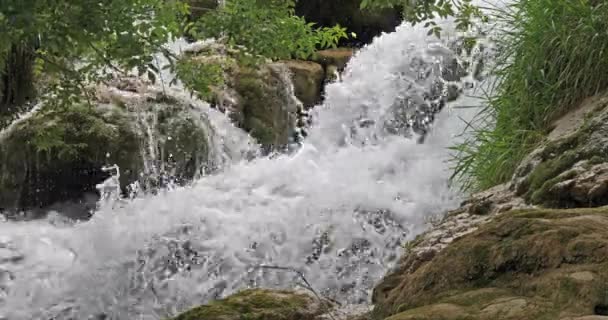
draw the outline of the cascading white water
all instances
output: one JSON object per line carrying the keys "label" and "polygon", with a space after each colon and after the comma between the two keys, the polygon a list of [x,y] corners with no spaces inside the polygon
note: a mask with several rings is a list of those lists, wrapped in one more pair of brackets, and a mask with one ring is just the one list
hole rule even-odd
{"label": "cascading white water", "polygon": [[366,302],[371,288],[400,255],[399,245],[425,229],[427,218],[455,205],[458,198],[447,186],[446,148],[463,125],[457,114],[442,113],[424,145],[401,135],[389,134],[385,124],[394,117],[394,105],[404,100],[420,101],[433,84],[443,57],[449,53],[436,38],[428,37],[421,27],[401,26],[396,33],[384,35],[354,57],[340,82],[327,86],[326,102],[316,109],[310,135],[298,151],[291,154],[238,162],[224,168],[222,172],[202,179],[192,185],[116,206],[103,206],[90,221],[67,226],[47,221],[0,222],[0,319],[85,319],[96,315],[106,319],[162,319],[198,304],[248,286],[289,288],[297,285],[300,279],[296,273],[264,266],[292,268],[301,272],[317,291],[345,302]]}

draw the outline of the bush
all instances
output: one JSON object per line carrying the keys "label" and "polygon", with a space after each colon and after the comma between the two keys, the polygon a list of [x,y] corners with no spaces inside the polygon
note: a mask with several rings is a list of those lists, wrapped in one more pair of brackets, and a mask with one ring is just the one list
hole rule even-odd
{"label": "bush", "polygon": [[495,73],[497,77],[495,89],[486,106],[470,124],[466,141],[454,147],[455,153],[455,165],[453,178],[460,182],[463,188],[476,190],[483,189],[508,181],[523,158],[536,147],[549,130],[551,122],[574,106],[583,99],[608,87],[608,78],[605,73],[608,67],[608,3],[592,0],[522,0],[496,13],[499,25],[505,26],[498,44],[502,51],[497,62]]}
{"label": "bush", "polygon": [[317,48],[335,47],[339,40],[346,36],[345,29],[338,26],[331,28],[314,28],[314,24],[308,23],[301,17],[295,15],[295,0],[228,0],[218,10],[209,12],[201,17],[192,30],[194,37],[199,39],[212,38],[225,38],[229,46],[238,46],[247,53],[275,60],[295,57],[303,59],[307,58],[313,54]]}

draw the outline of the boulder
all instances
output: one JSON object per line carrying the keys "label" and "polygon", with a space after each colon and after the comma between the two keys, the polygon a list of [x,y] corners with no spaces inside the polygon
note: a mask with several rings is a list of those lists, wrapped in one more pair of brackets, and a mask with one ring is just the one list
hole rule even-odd
{"label": "boulder", "polygon": [[323,87],[323,82],[325,77],[325,73],[322,66],[316,62],[297,60],[281,61],[291,71],[291,77],[294,88],[294,92],[296,96],[303,104],[305,108],[310,108],[321,102],[321,94]]}
{"label": "boulder", "polygon": [[322,315],[328,311],[328,303],[321,302],[307,294],[284,291],[257,289],[253,289],[240,292],[222,300],[215,301],[205,305],[192,309],[177,316],[172,320],[241,320],[245,319],[250,320],[320,320]]}
{"label": "boulder", "polygon": [[588,319],[608,315],[606,300],[608,272],[608,208],[592,209],[528,209],[504,213],[482,225],[475,231],[461,237],[439,252],[422,259],[414,254],[407,254],[396,269],[384,279],[374,291],[375,307],[371,319],[409,320],[420,319]]}
{"label": "boulder", "polygon": [[[159,175],[163,174],[174,178],[177,183],[186,183],[200,173],[208,158],[208,138],[206,129],[199,119],[189,112],[187,106],[176,101],[158,96],[144,98],[144,103],[131,105],[121,101],[105,101],[101,99],[93,105],[83,104],[43,107],[30,117],[14,124],[0,139],[0,211],[43,208],[55,203],[67,201],[79,201],[89,194],[97,194],[96,186],[110,177],[110,172],[102,170],[103,166],[119,165],[120,171],[120,186],[123,192],[128,184],[138,181],[148,189],[160,187]],[[88,212],[91,208],[83,208]]]}
{"label": "boulder", "polygon": [[[291,83],[293,74],[294,81],[299,81],[300,85],[295,85],[296,94],[300,92],[312,100],[318,99],[320,88],[315,88],[317,80],[311,80],[309,69],[300,68],[296,62],[291,63],[297,73],[293,73],[285,63],[274,63],[262,61],[248,63],[238,58],[239,53],[228,49],[221,43],[206,43],[198,42],[180,58],[180,64],[188,65],[187,72],[178,72],[178,75],[187,87],[204,99],[211,100],[212,105],[223,112],[227,112],[235,125],[250,134],[262,147],[265,152],[283,149],[293,139],[299,103],[294,97]],[[321,78],[324,70],[319,66]],[[320,87],[322,79],[317,83]]]}
{"label": "boulder", "polygon": [[282,64],[266,64],[255,68],[241,67],[231,77],[229,84],[236,94],[235,103],[229,107],[232,111],[230,117],[236,125],[246,131],[262,145],[263,149],[267,152],[284,148],[289,142],[294,132],[297,106],[289,85],[289,70]]}
{"label": "boulder", "polygon": [[587,100],[578,107],[556,121],[553,129],[544,143],[526,157],[515,171],[511,188],[519,195],[523,196],[529,203],[558,208],[587,207],[601,206],[608,204],[608,171],[608,94],[603,94]]}
{"label": "boulder", "polygon": [[351,48],[338,48],[332,49],[320,50],[316,52],[312,59],[314,61],[319,63],[325,67],[326,69],[330,66],[335,66],[336,69],[340,71],[344,69],[354,54],[354,50]]}
{"label": "boulder", "polygon": [[305,18],[307,22],[312,22],[316,23],[318,27],[332,27],[338,24],[343,27],[346,27],[348,32],[354,32],[357,36],[339,41],[341,46],[352,46],[359,47],[372,42],[373,38],[379,35],[383,32],[393,32],[402,20],[401,8],[396,8],[377,10],[362,10],[360,7],[361,0],[299,0],[296,4],[296,14]]}
{"label": "boulder", "polygon": [[[101,170],[102,166],[111,163],[138,172],[141,161],[138,148],[139,135],[131,126],[125,111],[115,108],[105,110],[83,105],[75,105],[67,108],[55,109],[44,109],[28,119],[19,123],[3,138],[0,144],[0,208],[8,209],[35,208],[43,207],[56,202],[80,198],[84,193],[95,192],[95,185],[103,180],[108,176]],[[126,172],[121,178],[125,184],[133,175]]]}

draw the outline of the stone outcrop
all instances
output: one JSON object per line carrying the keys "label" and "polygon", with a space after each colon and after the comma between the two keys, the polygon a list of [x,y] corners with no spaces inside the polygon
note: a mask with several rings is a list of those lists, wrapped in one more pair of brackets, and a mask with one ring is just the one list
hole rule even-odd
{"label": "stone outcrop", "polygon": [[246,131],[259,142],[266,151],[279,150],[287,145],[293,135],[295,128],[297,105],[289,86],[289,70],[282,64],[268,64],[255,68],[241,68],[230,77],[229,85],[235,94],[234,103],[228,107],[231,111],[230,116],[236,125]]}
{"label": "stone outcrop", "polygon": [[257,289],[242,291],[225,299],[212,302],[207,305],[200,306],[177,316],[172,320],[241,320],[245,319],[250,320],[321,320],[328,311],[330,306],[326,301],[320,301],[308,294],[285,291],[281,291]]}
{"label": "stone outcrop", "polygon": [[329,49],[317,51],[313,57],[312,60],[317,62],[321,64],[326,70],[332,67],[339,71],[343,70],[354,54],[355,51],[351,48],[337,48],[333,49]]}
{"label": "stone outcrop", "polygon": [[87,194],[97,194],[96,186],[109,177],[110,173],[102,170],[103,166],[117,165],[120,169],[120,185],[124,191],[128,184],[138,181],[145,188],[153,189],[160,186],[159,175],[164,174],[173,178],[176,183],[185,183],[200,173],[208,158],[208,133],[203,123],[190,111],[188,106],[165,96],[160,92],[136,93],[138,89],[121,82],[111,92],[121,92],[126,96],[138,96],[141,101],[134,103],[122,100],[116,95],[100,95],[93,105],[79,104],[62,107],[43,107],[28,118],[16,123],[0,137],[0,211],[43,208],[57,202],[78,201]]}
{"label": "stone outcrop", "polygon": [[315,62],[298,60],[289,60],[281,62],[290,69],[295,96],[301,101],[305,108],[311,108],[321,102],[321,97],[325,75],[325,71],[321,65]]}
{"label": "stone outcrop", "polygon": [[552,209],[529,209],[509,212],[495,218],[475,231],[456,240],[439,253],[429,254],[422,259],[411,255],[405,256],[397,269],[386,277],[374,292],[375,311],[370,318],[395,320],[432,319],[575,319],[608,314],[606,295],[608,275],[608,209],[593,209],[564,210]]}
{"label": "stone outcrop", "polygon": [[553,131],[549,134],[547,141],[529,155],[517,169],[512,184],[512,188],[517,194],[522,196],[530,203],[544,206],[560,208],[585,207],[594,207],[608,204],[608,182],[606,174],[608,158],[608,94],[603,94],[585,101],[577,108],[556,121]]}

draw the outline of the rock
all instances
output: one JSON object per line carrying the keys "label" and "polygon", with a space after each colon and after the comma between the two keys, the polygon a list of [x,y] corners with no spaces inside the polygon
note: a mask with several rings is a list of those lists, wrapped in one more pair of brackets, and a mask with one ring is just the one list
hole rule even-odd
{"label": "rock", "polygon": [[[43,207],[56,202],[77,198],[87,192],[95,192],[95,185],[105,179],[107,175],[100,168],[110,162],[138,173],[141,162],[138,146],[139,136],[131,126],[125,111],[117,108],[106,110],[80,105],[60,109],[44,110],[17,125],[0,143],[0,208],[10,209],[17,208],[32,208]],[[122,176],[124,184],[132,176],[126,174]]]}
{"label": "rock", "polygon": [[608,277],[608,208],[589,209],[529,209],[504,213],[479,226],[477,230],[456,240],[427,260],[412,259],[411,254],[375,288],[373,301],[376,305],[371,318],[396,320],[415,319],[593,319],[599,316],[608,315],[608,308],[605,303]]}
{"label": "rock", "polygon": [[[180,59],[180,63],[190,64],[192,72],[177,74],[183,82],[203,99],[211,100],[213,106],[223,112],[227,112],[235,125],[244,130],[260,143],[265,152],[284,149],[295,136],[297,113],[302,104],[294,98],[294,93],[300,97],[315,102],[319,97],[323,74],[322,68],[314,63],[291,61],[284,63],[239,63],[238,53],[217,42],[198,42],[191,45]],[[220,73],[212,75],[221,78],[216,81],[209,81],[210,64],[217,66]],[[294,85],[292,90],[292,72]]]}
{"label": "rock", "polygon": [[289,70],[282,64],[275,63],[254,68],[241,68],[232,76],[230,83],[236,94],[236,104],[229,107],[232,111],[230,116],[237,126],[245,130],[261,144],[266,151],[279,150],[287,145],[294,133],[296,114],[298,106],[290,90],[289,81]]}
{"label": "rock", "polygon": [[[62,107],[44,107],[31,117],[16,124],[2,139],[0,146],[0,209],[11,210],[44,208],[58,202],[71,201],[80,202],[89,194],[97,194],[96,186],[107,179],[110,174],[101,167],[116,164],[120,169],[120,186],[123,192],[130,183],[140,181],[144,187],[155,188],[161,184],[157,179],[161,173],[171,177],[179,184],[186,183],[200,173],[207,161],[209,152],[207,131],[202,121],[191,113],[187,105],[164,97],[158,92],[145,97],[137,92],[136,86],[123,86],[130,88],[129,92],[112,89],[127,96],[138,96],[141,101],[131,103],[120,98],[100,95],[94,105],[79,104]],[[88,202],[83,208],[87,214],[93,209]]]}
{"label": "rock", "polygon": [[325,73],[322,66],[317,63],[309,61],[293,60],[289,60],[280,62],[287,66],[292,74],[292,80],[296,97],[302,102],[305,108],[310,108],[321,102],[321,94],[323,86],[323,81],[325,77]]}
{"label": "rock", "polygon": [[245,319],[250,320],[317,320],[330,309],[327,303],[321,303],[316,299],[306,294],[287,291],[280,291],[257,289],[242,291],[225,299],[212,302],[208,305],[204,305],[183,313],[172,319],[175,320],[241,320]]}
{"label": "rock", "polygon": [[587,100],[580,106],[556,121],[547,141],[525,158],[516,170],[514,175],[511,189],[526,199],[529,203],[558,208],[585,207],[594,207],[608,204],[608,137],[608,93]]}
{"label": "rock", "polygon": [[317,0],[298,0],[296,6],[296,14],[305,18],[307,22],[315,22],[317,27],[332,27],[337,24],[346,28],[348,33],[352,32],[356,33],[356,37],[350,37],[339,42],[341,46],[361,46],[371,43],[374,37],[378,36],[383,32],[392,32],[400,24],[402,19],[400,8],[377,10],[360,10],[360,0],[335,0],[331,1]]}
{"label": "rock", "polygon": [[588,271],[584,271],[580,272],[577,272],[570,274],[570,277],[576,280],[583,281],[592,281],[595,277],[593,273]]}
{"label": "rock", "polygon": [[312,60],[321,64],[327,69],[328,66],[335,66],[338,71],[342,71],[347,65],[350,60],[354,54],[354,50],[351,48],[338,48],[334,49],[330,49],[317,51],[313,57]]}

